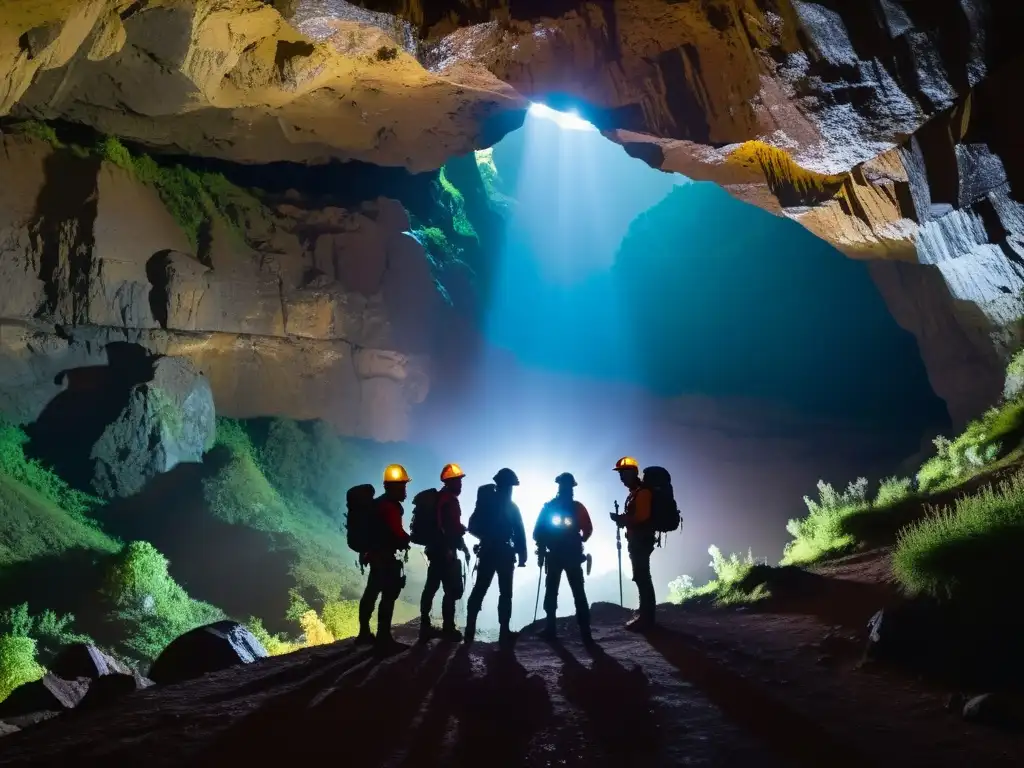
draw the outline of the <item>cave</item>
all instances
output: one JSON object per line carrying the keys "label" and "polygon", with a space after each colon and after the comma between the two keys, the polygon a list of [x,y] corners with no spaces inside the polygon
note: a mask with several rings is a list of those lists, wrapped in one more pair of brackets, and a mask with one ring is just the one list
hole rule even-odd
{"label": "cave", "polygon": [[[59,710],[102,708],[120,684],[133,702],[161,701],[172,641],[200,677],[181,689],[205,724],[219,702],[265,699],[293,736],[291,758],[314,755],[326,712],[365,732],[399,689],[397,745],[351,745],[350,761],[478,764],[507,741],[511,766],[544,761],[673,764],[683,753],[708,764],[880,764],[927,754],[930,765],[999,764],[1022,746],[1003,732],[956,731],[945,753],[933,744],[946,729],[933,714],[904,718],[875,740],[854,735],[940,689],[965,721],[1018,722],[1024,673],[1014,650],[1023,634],[1004,606],[1019,593],[1011,562],[1024,535],[1024,208],[1016,197],[1021,160],[1010,104],[1022,67],[1013,39],[1024,10],[1009,0],[940,1],[736,0],[532,3],[491,0],[247,0],[26,2],[0,10],[0,733],[0,764],[56,759],[72,744],[89,751],[89,722],[51,716]],[[421,642],[386,659],[359,655],[369,626],[358,603],[379,561],[353,545],[354,487],[409,473],[402,525],[410,529],[418,497],[452,461],[465,475],[460,524],[467,524],[499,468],[511,468],[528,550],[512,577],[511,634],[492,584],[477,616],[471,591],[488,552],[459,564],[458,626],[476,625],[476,645],[429,641],[452,575],[424,613],[419,600],[440,556],[417,541],[403,558],[394,636]],[[147,704],[108,733],[118,759],[206,765],[236,754],[283,753],[255,705],[233,706],[219,726],[155,723]],[[555,607],[537,553],[562,473],[572,473],[590,619],[563,578]],[[63,647],[87,642],[128,671],[117,684],[59,678]],[[642,550],[646,541],[660,633],[629,634],[620,626],[632,610],[647,629]],[[654,718],[624,729],[606,695]],[[875,690],[857,676],[865,659],[883,665]],[[659,466],[671,473],[671,511],[656,480]],[[637,499],[649,492],[652,522],[636,522]],[[758,685],[749,674],[751,659],[774,671]],[[295,721],[288,698],[314,715]]]}

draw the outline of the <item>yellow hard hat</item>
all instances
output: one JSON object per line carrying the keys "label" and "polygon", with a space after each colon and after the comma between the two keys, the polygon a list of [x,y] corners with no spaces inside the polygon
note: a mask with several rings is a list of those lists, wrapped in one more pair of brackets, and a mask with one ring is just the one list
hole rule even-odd
{"label": "yellow hard hat", "polygon": [[465,474],[458,464],[451,463],[445,465],[441,472],[440,477],[442,482],[465,477]]}
{"label": "yellow hard hat", "polygon": [[384,472],[383,480],[385,483],[392,482],[409,482],[410,479],[406,470],[402,465],[396,464],[392,464],[387,467]]}
{"label": "yellow hard hat", "polygon": [[639,464],[635,458],[628,456],[624,456],[617,461],[614,469],[615,471],[630,470],[639,471]]}

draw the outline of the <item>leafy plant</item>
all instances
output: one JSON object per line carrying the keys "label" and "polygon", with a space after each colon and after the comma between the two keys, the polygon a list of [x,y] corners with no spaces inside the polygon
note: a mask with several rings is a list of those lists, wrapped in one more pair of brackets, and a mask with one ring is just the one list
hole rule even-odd
{"label": "leafy plant", "polygon": [[445,170],[442,166],[438,179],[443,191],[447,196],[450,211],[452,215],[453,226],[456,233],[466,237],[477,238],[477,234],[473,225],[466,215],[464,196],[447,177]]}
{"label": "leafy plant", "polygon": [[46,671],[36,662],[36,641],[25,635],[3,634],[0,638],[0,701],[6,699],[14,689],[24,684],[41,678]]}
{"label": "leafy plant", "polygon": [[716,577],[701,587],[695,587],[692,577],[684,575],[669,583],[669,601],[678,604],[698,598],[711,598],[716,605],[728,605],[753,602],[766,598],[769,592],[761,585],[751,591],[747,591],[742,588],[742,583],[757,563],[749,549],[745,557],[734,553],[728,556],[723,555],[718,546],[712,545],[708,551],[712,559],[710,564]]}
{"label": "leafy plant", "polygon": [[862,477],[851,483],[840,493],[830,484],[822,480],[818,481],[818,500],[804,496],[804,501],[809,513],[803,518],[790,520],[787,524],[787,530],[794,538],[784,549],[783,564],[795,564],[812,562],[828,554],[840,553],[850,548],[854,543],[853,537],[844,532],[842,525],[843,519],[869,508],[867,497],[868,480]]}
{"label": "leafy plant", "polygon": [[105,577],[102,597],[109,603],[111,619],[122,623],[128,630],[123,646],[129,654],[138,660],[153,660],[174,639],[193,628],[225,618],[223,613],[214,606],[192,599],[178,583],[169,576],[167,559],[147,541],[136,541],[128,545],[111,560]]}

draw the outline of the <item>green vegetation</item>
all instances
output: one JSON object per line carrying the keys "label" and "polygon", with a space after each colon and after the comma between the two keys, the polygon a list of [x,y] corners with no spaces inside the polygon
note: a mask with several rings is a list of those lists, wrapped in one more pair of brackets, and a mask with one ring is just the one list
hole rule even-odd
{"label": "green vegetation", "polygon": [[859,478],[840,493],[828,483],[819,480],[818,487],[819,499],[816,501],[805,495],[804,502],[808,509],[808,517],[789,520],[787,530],[795,539],[786,546],[782,564],[800,564],[812,562],[826,555],[843,553],[853,546],[854,538],[844,531],[842,524],[845,519],[866,509],[870,503],[867,499],[867,478]]}
{"label": "green vegetation", "polygon": [[770,596],[762,584],[749,591],[744,589],[743,582],[757,563],[750,550],[744,557],[733,553],[727,557],[723,555],[717,546],[712,545],[708,551],[712,559],[710,564],[715,574],[715,579],[700,587],[694,586],[692,577],[684,574],[668,584],[669,594],[668,601],[677,604],[701,598],[709,600],[716,605],[723,606],[754,602]]}
{"label": "green vegetation", "polygon": [[45,611],[37,617],[30,616],[28,604],[22,604],[0,613],[0,701],[6,698],[14,688],[40,678],[45,672],[44,665],[65,645],[78,642],[92,643],[91,638],[74,632],[70,627],[75,618],[70,615],[59,617],[51,611]]}
{"label": "green vegetation", "polygon": [[976,476],[997,461],[1003,453],[1004,442],[1016,444],[1024,431],[1024,397],[1006,402],[989,410],[979,419],[971,422],[961,435],[951,441],[943,437],[938,437],[933,441],[936,448],[936,455],[924,463],[918,473],[917,478],[920,490],[933,492],[952,488]]}
{"label": "green vegetation", "polygon": [[46,671],[35,661],[36,649],[36,641],[26,635],[1,634],[0,639],[0,701],[5,700],[13,690],[21,685],[40,679]]}
{"label": "green vegetation", "polygon": [[38,121],[27,121],[14,125],[13,131],[46,142],[57,149],[68,149],[80,157],[97,156],[133,174],[138,180],[155,188],[167,209],[186,235],[192,247],[199,251],[201,235],[215,217],[219,217],[236,237],[244,242],[244,233],[247,222],[262,215],[262,205],[254,196],[233,184],[220,173],[196,172],[179,165],[161,166],[151,157],[144,154],[132,154],[116,136],[103,137],[92,149],[74,145],[64,145],[51,125]]}
{"label": "green vegetation", "polygon": [[122,624],[128,631],[119,650],[128,657],[140,660],[153,660],[174,639],[193,628],[222,619],[224,614],[213,606],[193,599],[168,574],[168,560],[148,542],[136,541],[127,546],[111,560],[104,579],[103,596],[110,608],[110,619]]}
{"label": "green vegetation", "polygon": [[453,226],[456,233],[465,237],[477,238],[477,234],[473,225],[466,215],[464,195],[448,179],[443,166],[438,179],[442,189],[447,197],[447,205],[452,215]]}
{"label": "green vegetation", "polygon": [[979,492],[958,499],[953,506],[930,510],[931,514],[900,532],[893,558],[894,573],[909,592],[984,604],[990,596],[1016,596],[1024,585],[1016,562],[1024,542],[1024,472],[1020,472],[994,488],[987,486]]}
{"label": "green vegetation", "polygon": [[242,423],[218,418],[217,443],[228,455],[228,461],[215,475],[204,481],[204,495],[212,512],[225,521],[273,534],[273,547],[294,553],[292,575],[298,589],[321,603],[358,595],[362,581],[354,566],[354,556],[348,549],[340,523],[345,494],[346,465],[352,467],[353,456],[345,456],[340,442],[323,423],[304,430],[298,423],[288,420],[273,420],[258,447]]}
{"label": "green vegetation", "polygon": [[98,507],[98,500],[73,489],[56,474],[39,463],[26,457],[24,451],[28,438],[22,430],[6,422],[0,421],[0,566],[11,565],[75,549],[85,549],[108,553],[116,551],[119,545],[104,533],[88,515]]}
{"label": "green vegetation", "polygon": [[15,133],[46,142],[58,150],[66,146],[60,141],[55,130],[48,124],[38,121],[31,120],[15,124],[12,129]]}
{"label": "green vegetation", "polygon": [[398,47],[383,45],[379,47],[375,53],[375,60],[382,62],[386,62],[393,61],[398,58]]}
{"label": "green vegetation", "polygon": [[168,210],[187,236],[193,248],[199,249],[200,234],[211,222],[214,217],[220,217],[237,238],[244,240],[244,222],[259,215],[262,206],[253,196],[230,182],[222,174],[192,171],[180,165],[160,166],[148,155],[133,155],[116,137],[108,136],[99,143],[98,151],[103,158],[134,175],[136,179],[154,187]]}

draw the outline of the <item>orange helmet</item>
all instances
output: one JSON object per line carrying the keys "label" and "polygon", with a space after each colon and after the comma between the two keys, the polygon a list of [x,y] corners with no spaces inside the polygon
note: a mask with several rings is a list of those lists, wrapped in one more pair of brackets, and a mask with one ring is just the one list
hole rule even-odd
{"label": "orange helmet", "polygon": [[617,461],[614,470],[616,471],[631,470],[639,472],[639,464],[635,458],[628,456],[624,456]]}
{"label": "orange helmet", "polygon": [[465,477],[465,474],[458,464],[450,463],[444,466],[441,472],[440,477],[441,481],[443,482]]}
{"label": "orange helmet", "polygon": [[396,464],[392,464],[385,469],[383,477],[383,482],[387,483],[394,482],[410,482],[410,478],[406,470],[402,465]]}

